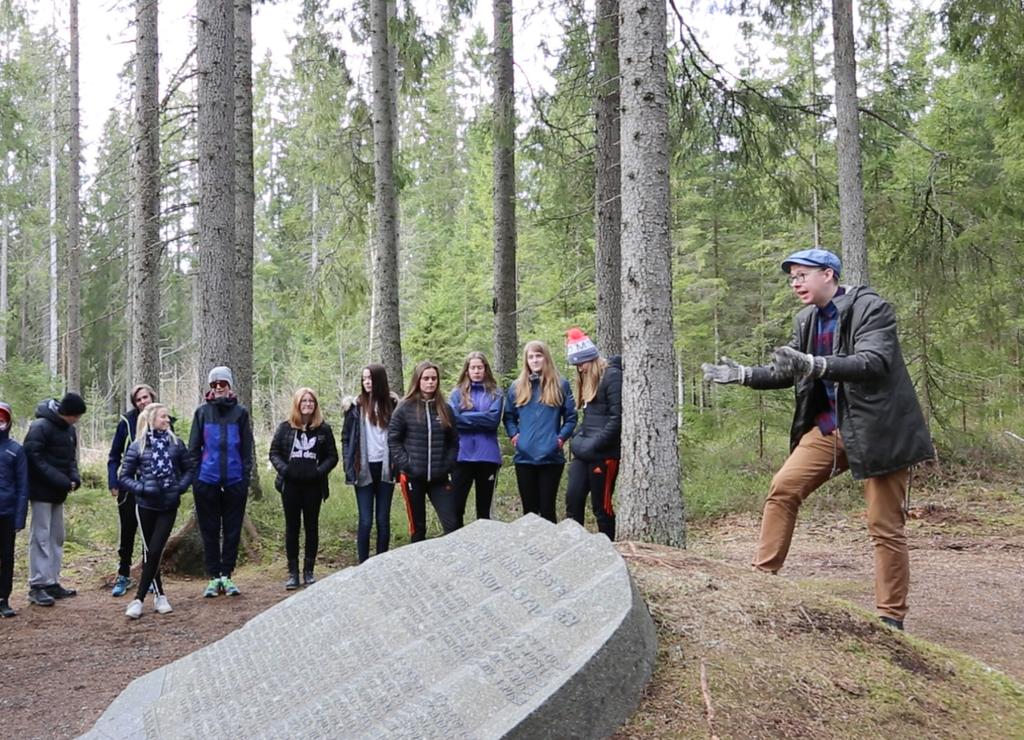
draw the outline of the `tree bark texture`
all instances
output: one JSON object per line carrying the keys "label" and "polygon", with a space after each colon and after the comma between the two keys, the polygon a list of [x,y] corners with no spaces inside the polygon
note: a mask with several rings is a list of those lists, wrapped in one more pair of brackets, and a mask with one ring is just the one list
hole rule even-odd
{"label": "tree bark texture", "polygon": [[57,76],[55,70],[50,77],[51,84],[49,174],[49,299],[47,307],[47,328],[46,363],[51,376],[58,376],[58,349],[59,345],[58,304],[59,300],[58,285],[57,190]]}
{"label": "tree bark texture", "polygon": [[392,78],[396,73],[392,66],[391,44],[388,25],[388,0],[371,0],[371,54],[373,97],[372,105],[375,183],[374,188],[375,215],[374,284],[373,303],[375,342],[392,387],[398,390],[404,387],[399,305],[398,254],[398,204],[394,171],[394,156],[397,122],[394,115],[395,107],[392,100]]}
{"label": "tree bark texture", "polygon": [[232,336],[235,343],[231,353],[235,380],[238,385],[236,391],[245,406],[252,409],[253,370],[253,284],[254,194],[252,70],[252,0],[234,0],[234,78],[235,186],[234,237],[235,241],[234,298],[235,306],[232,314],[236,323]]}
{"label": "tree bark texture", "polygon": [[860,140],[853,15],[853,0],[832,0],[833,23],[835,96],[837,129],[836,134],[840,222],[843,267],[842,281],[848,285],[868,285],[867,251]]}
{"label": "tree bark texture", "polygon": [[618,37],[619,0],[597,0],[595,19],[595,66],[596,72],[594,110],[596,131],[595,148],[595,242],[596,328],[599,349],[606,355],[622,354],[621,313],[621,250],[620,143]]}
{"label": "tree bark texture", "polygon": [[197,123],[197,141],[199,188],[198,226],[199,268],[197,279],[199,311],[198,379],[201,387],[205,387],[207,374],[211,367],[231,363],[231,333],[238,330],[233,313],[234,303],[232,294],[236,268],[234,226],[235,192],[234,103],[234,12],[232,0],[199,0],[197,7],[198,114]]}
{"label": "tree bark texture", "polygon": [[78,0],[69,0],[69,26],[70,46],[69,53],[70,91],[69,182],[68,205],[68,265],[66,278],[67,292],[67,329],[66,352],[67,370],[66,385],[69,390],[81,393],[81,261],[80,200],[80,159],[81,155],[79,73],[80,66],[78,20]]}
{"label": "tree bark texture", "polygon": [[619,532],[622,539],[633,539],[680,547],[685,546],[685,524],[680,476],[675,388],[675,354],[673,350],[668,129],[666,55],[666,5],[658,0],[621,0],[619,59],[621,72],[622,250],[622,324],[625,372],[623,390],[622,465],[618,487],[620,507]]}
{"label": "tree bark texture", "polygon": [[493,223],[494,253],[493,257],[494,369],[505,381],[516,368],[518,351],[518,337],[517,333],[516,226],[515,111],[513,53],[513,11],[512,0],[493,0],[494,39],[493,88]]}
{"label": "tree bark texture", "polygon": [[135,130],[133,213],[133,241],[130,255],[129,288],[132,303],[131,316],[132,347],[129,386],[145,382],[159,391],[159,344],[161,316],[160,295],[160,264],[162,252],[160,234],[160,133],[158,55],[158,10],[156,0],[136,0],[136,79],[134,124]]}

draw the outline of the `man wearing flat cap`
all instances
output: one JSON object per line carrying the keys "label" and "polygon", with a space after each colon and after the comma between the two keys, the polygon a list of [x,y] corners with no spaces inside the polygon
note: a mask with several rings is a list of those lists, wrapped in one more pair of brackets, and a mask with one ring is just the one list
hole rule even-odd
{"label": "man wearing flat cap", "polygon": [[875,604],[883,623],[902,630],[909,587],[909,559],[905,528],[905,504],[913,465],[934,457],[933,445],[899,346],[894,309],[871,288],[839,285],[841,262],[833,252],[817,248],[793,252],[781,265],[797,298],[806,306],[796,315],[791,341],[775,350],[770,365],[746,367],[723,357],[718,364],[702,364],[705,380],[722,384],[737,383],[761,390],[794,386],[796,405],[790,438],[791,453],[773,479],[764,507],[759,543],[752,565],[757,569],[775,574],[782,567],[789,549],[800,505],[814,490],[835,475],[849,469],[855,479],[864,481],[868,528],[874,546]]}

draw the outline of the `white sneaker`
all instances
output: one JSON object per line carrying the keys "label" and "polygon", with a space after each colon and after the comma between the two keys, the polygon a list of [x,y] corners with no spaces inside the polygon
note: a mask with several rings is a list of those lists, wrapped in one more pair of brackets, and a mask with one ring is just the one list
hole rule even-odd
{"label": "white sneaker", "polygon": [[170,614],[173,610],[166,596],[162,594],[156,596],[155,601],[155,611],[161,614]]}
{"label": "white sneaker", "polygon": [[143,610],[143,601],[136,599],[130,603],[125,612],[125,616],[131,619],[138,619],[142,616]]}

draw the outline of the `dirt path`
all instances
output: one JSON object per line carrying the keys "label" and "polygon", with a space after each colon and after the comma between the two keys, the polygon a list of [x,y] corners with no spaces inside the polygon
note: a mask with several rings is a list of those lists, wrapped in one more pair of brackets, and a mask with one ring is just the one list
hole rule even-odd
{"label": "dirt path", "polygon": [[[123,616],[128,599],[114,599],[94,575],[92,584],[76,583],[81,593],[48,609],[25,605],[24,592],[16,593],[13,602],[20,616],[0,622],[0,712],[5,736],[23,738],[67,738],[88,730],[106,707],[132,679],[218,639],[286,596],[279,579],[260,571],[241,572],[236,579],[244,593],[236,598],[202,599],[202,581],[167,578],[166,589],[175,611],[169,615],[155,615],[150,601],[143,619],[133,623]],[[917,510],[909,525],[913,578],[908,631],[921,637],[968,654],[1024,682],[1024,527],[1018,514],[1024,503],[1013,501],[1010,513],[994,511],[992,506],[930,505]],[[870,548],[862,516],[833,514],[801,519],[787,565],[780,576],[872,609]],[[710,525],[690,528],[691,550],[745,566],[757,537],[758,520],[753,516],[734,516]]]}
{"label": "dirt path", "polygon": [[[940,645],[961,651],[1024,682],[1024,527],[1000,523],[990,504],[971,506],[949,502],[912,509],[908,527],[911,552],[911,578],[910,611],[905,623],[909,632]],[[800,581],[807,587],[841,597],[873,612],[871,547],[862,514],[799,521],[787,562],[779,577]],[[736,516],[690,531],[690,549],[745,566],[749,561],[757,538],[759,522],[756,516]]]}

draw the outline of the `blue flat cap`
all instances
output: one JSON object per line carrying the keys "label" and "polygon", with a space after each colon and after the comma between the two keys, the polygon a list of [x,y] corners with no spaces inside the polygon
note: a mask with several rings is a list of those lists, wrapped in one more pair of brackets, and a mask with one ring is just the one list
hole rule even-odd
{"label": "blue flat cap", "polygon": [[790,265],[794,264],[820,268],[828,268],[832,269],[837,278],[841,272],[841,262],[838,256],[827,250],[816,248],[797,251],[788,256],[781,264],[782,272],[789,274]]}

